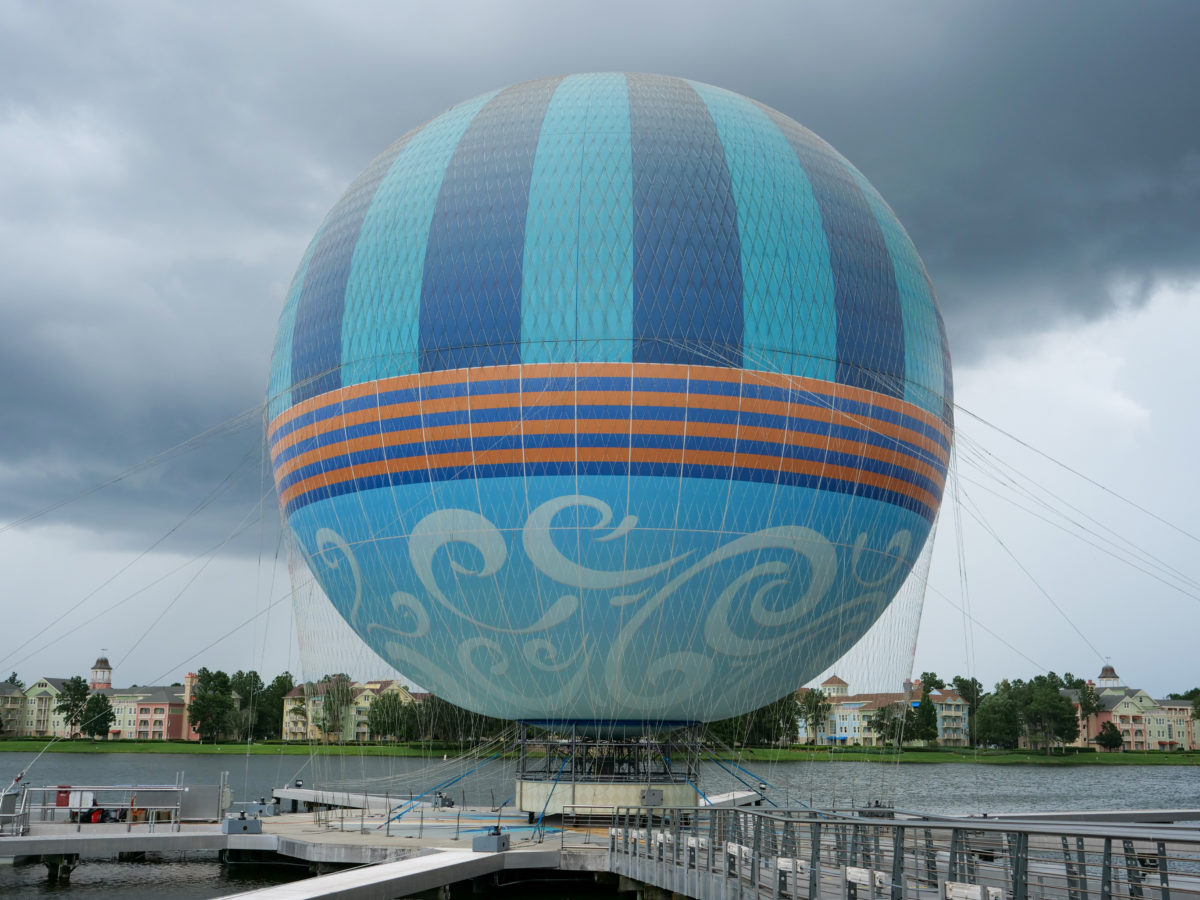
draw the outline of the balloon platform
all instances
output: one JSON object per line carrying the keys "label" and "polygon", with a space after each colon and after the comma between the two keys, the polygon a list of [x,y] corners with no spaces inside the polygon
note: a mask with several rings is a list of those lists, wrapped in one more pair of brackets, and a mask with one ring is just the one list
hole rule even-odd
{"label": "balloon platform", "polygon": [[695,806],[705,799],[699,786],[699,765],[702,753],[701,728],[693,726],[665,735],[595,736],[591,727],[563,729],[551,733],[521,728],[514,803],[517,809],[541,816],[576,816],[605,815],[618,806],[661,805],[677,807]]}

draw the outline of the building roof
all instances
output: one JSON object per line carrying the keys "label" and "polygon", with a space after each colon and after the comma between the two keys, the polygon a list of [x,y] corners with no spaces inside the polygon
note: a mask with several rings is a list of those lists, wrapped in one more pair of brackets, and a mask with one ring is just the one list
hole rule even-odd
{"label": "building roof", "polygon": [[833,675],[824,681],[821,686],[848,686],[848,682],[835,675]]}
{"label": "building roof", "polygon": [[103,656],[97,658],[96,662],[93,665],[92,669],[106,669],[111,670],[111,666],[107,657]]}
{"label": "building roof", "polygon": [[121,698],[133,698],[141,702],[175,704],[183,702],[184,690],[182,686],[139,686],[126,688],[107,688],[97,689],[91,693],[107,695],[111,700]]}
{"label": "building roof", "polygon": [[334,681],[349,685],[352,692],[360,692],[363,686],[356,682],[347,682],[343,679],[336,679],[333,681],[305,682],[297,685],[285,695],[285,698],[302,698],[306,696],[322,696],[327,693]]}
{"label": "building roof", "polygon": [[1191,700],[1183,699],[1176,699],[1168,698],[1166,699],[1156,699],[1155,701],[1159,706],[1168,707],[1185,707],[1190,708],[1194,705]]}
{"label": "building roof", "polygon": [[34,680],[31,686],[35,686],[41,682],[46,682],[55,692],[60,693],[64,691],[66,684],[70,679],[68,678],[43,676]]}
{"label": "building roof", "polygon": [[1106,664],[1102,669],[1098,677],[1101,679],[1112,679],[1117,680],[1118,678],[1117,673],[1112,665]]}
{"label": "building roof", "polygon": [[6,681],[2,681],[0,684],[0,695],[24,695],[24,690],[16,685]]}

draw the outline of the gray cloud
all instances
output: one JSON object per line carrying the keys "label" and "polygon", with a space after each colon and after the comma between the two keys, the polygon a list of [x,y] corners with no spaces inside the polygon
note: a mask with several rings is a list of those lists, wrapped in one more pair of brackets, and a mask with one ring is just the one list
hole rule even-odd
{"label": "gray cloud", "polygon": [[[1094,3],[1086,9],[1029,2],[991,5],[792,4],[617,3],[594,8],[556,3],[478,3],[445,8],[404,4],[214,4],[6,5],[0,46],[0,376],[9,387],[0,398],[0,518],[11,520],[102,479],[260,403],[275,323],[291,273],[321,217],[361,166],[400,134],[461,99],[514,81],[561,71],[607,69],[662,71],[719,84],[774,105],[829,139],[871,178],[907,225],[931,270],[959,361],[978,359],[988,337],[1039,330],[1068,317],[1092,318],[1112,308],[1116,288],[1196,275],[1200,229],[1200,125],[1192,111],[1200,67],[1191,44],[1200,15],[1195,5]],[[56,514],[89,522],[126,520],[130,536],[156,529],[213,487],[262,438],[252,427],[94,501]],[[230,509],[258,498],[259,478],[249,478],[227,501]]]}

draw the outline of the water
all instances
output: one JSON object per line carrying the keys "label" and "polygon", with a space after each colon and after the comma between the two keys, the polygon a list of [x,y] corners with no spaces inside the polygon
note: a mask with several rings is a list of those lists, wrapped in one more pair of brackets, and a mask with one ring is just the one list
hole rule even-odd
{"label": "water", "polygon": [[[759,777],[770,785],[769,796],[781,805],[831,805],[885,801],[901,808],[948,814],[1079,809],[1200,808],[1200,773],[1195,766],[1091,766],[1053,767],[1009,765],[799,762],[743,764],[752,774],[711,762],[702,765],[700,786],[707,794],[756,786]],[[512,797],[514,769],[511,761],[452,760],[380,757],[249,756],[234,753],[200,756],[165,754],[46,754],[29,771],[25,781],[33,785],[70,784],[173,783],[181,772],[188,785],[215,784],[226,771],[237,801],[272,795],[272,788],[302,779],[307,787],[359,790],[405,798],[452,778],[463,777],[446,790],[458,802],[491,806]],[[223,868],[212,858],[187,857],[164,864],[87,860],[73,872],[69,885],[47,886],[44,867],[0,867],[0,898],[27,898],[53,893],[72,898],[107,896],[153,886],[153,895],[174,900],[200,900],[302,876],[305,870],[283,867],[271,869]],[[32,757],[24,754],[0,753],[0,779],[6,784]]]}
{"label": "water", "polygon": [[0,866],[0,897],[13,900],[57,895],[69,899],[111,897],[115,894],[132,895],[143,891],[150,897],[174,900],[205,900],[307,877],[307,870],[299,867],[224,867],[212,855],[182,857],[166,862],[131,863],[102,860],[84,860],[72,873],[69,882],[47,883],[45,866],[40,865]]}

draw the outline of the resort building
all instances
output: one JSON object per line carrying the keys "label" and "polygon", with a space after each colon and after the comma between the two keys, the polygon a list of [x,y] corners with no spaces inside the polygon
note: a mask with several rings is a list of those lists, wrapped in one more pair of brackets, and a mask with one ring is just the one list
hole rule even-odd
{"label": "resort building", "polygon": [[406,686],[395,680],[377,680],[347,683],[338,679],[327,681],[301,684],[285,695],[283,702],[282,738],[289,741],[326,740],[365,741],[372,739],[368,721],[371,704],[379,697],[387,693],[396,693],[404,704],[416,702]]}
{"label": "resort building", "polygon": [[[1105,664],[1095,682],[1091,682],[1101,709],[1090,716],[1079,715],[1079,736],[1073,746],[1096,746],[1095,740],[1105,722],[1111,722],[1123,736],[1123,750],[1147,751],[1198,750],[1196,722],[1192,717],[1193,707],[1189,700],[1154,699],[1145,690],[1123,686],[1113,666]],[[1069,689],[1062,692],[1074,702],[1079,713],[1079,691]]]}
{"label": "resort building", "polygon": [[0,683],[0,737],[10,737],[19,734],[21,718],[24,708],[25,695],[23,689],[12,683],[5,681]]}
{"label": "resort building", "polygon": [[[140,686],[118,689],[112,687],[112,668],[107,658],[101,655],[92,666],[89,677],[89,692],[108,695],[115,717],[108,734],[108,740],[198,740],[198,735],[190,727],[187,716],[187,704],[195,675],[190,673],[184,685],[158,686]],[[16,735],[35,737],[71,737],[61,715],[54,712],[68,678],[42,677],[32,683],[23,693]],[[0,692],[0,710],[7,710],[8,696]]]}
{"label": "resort building", "polygon": [[[800,742],[849,746],[879,746],[884,743],[869,724],[872,717],[882,708],[899,703],[904,703],[916,708],[925,693],[920,681],[906,681],[902,692],[888,692],[852,694],[846,681],[835,675],[822,683],[821,688],[832,708],[825,725],[810,737],[805,722],[799,722]],[[929,693],[937,715],[939,746],[967,746],[969,713],[966,701],[951,689],[934,690]]]}
{"label": "resort building", "polygon": [[37,679],[25,690],[24,709],[21,721],[19,734],[23,736],[46,737],[67,737],[67,727],[55,709],[68,678],[43,677]]}

